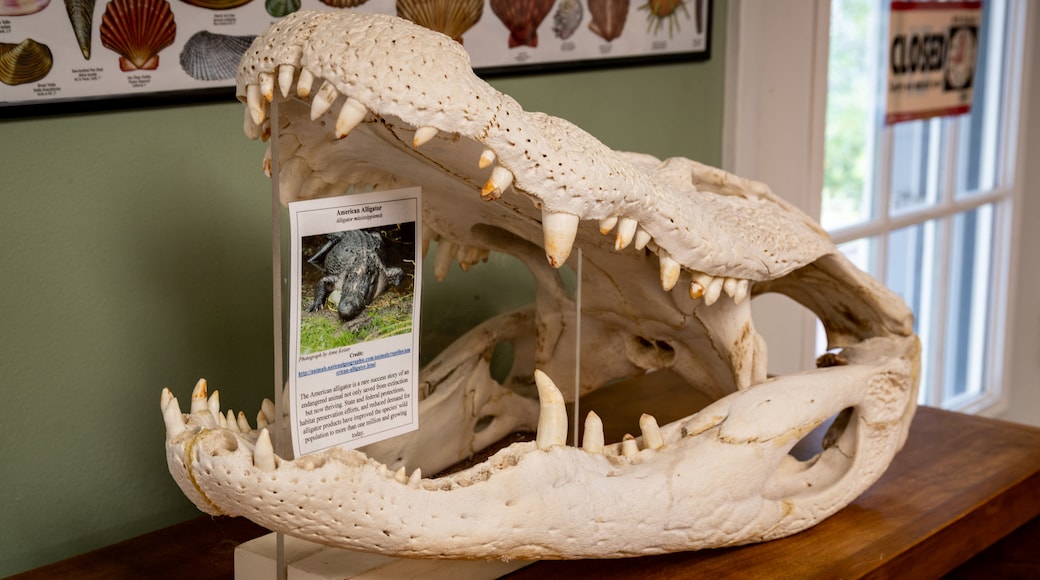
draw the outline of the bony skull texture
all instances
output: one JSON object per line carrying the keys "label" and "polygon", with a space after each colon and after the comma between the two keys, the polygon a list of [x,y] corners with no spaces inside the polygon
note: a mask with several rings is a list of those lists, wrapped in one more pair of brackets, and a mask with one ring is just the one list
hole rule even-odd
{"label": "bony skull texture", "polygon": [[[168,389],[162,395],[169,469],[186,495],[206,513],[244,516],[263,526],[324,544],[410,557],[531,559],[622,557],[744,544],[782,537],[810,527],[848,504],[880,477],[904,441],[915,409],[919,351],[910,313],[901,299],[847,262],[815,223],[760,184],[690,161],[613,151],[568,121],[528,111],[475,76],[459,43],[400,19],[366,14],[297,12],[258,37],[242,60],[237,79],[239,98],[246,104],[245,131],[252,139],[265,136],[278,124],[279,187],[284,201],[341,194],[353,188],[424,187],[424,244],[436,239],[435,272],[441,278],[456,259],[467,268],[491,251],[507,252],[523,260],[539,283],[534,306],[491,319],[460,338],[421,371],[420,431],[354,451],[335,449],[290,460],[274,455],[268,429],[285,429],[267,400],[254,431],[244,415],[223,414],[200,380],[186,416]],[[581,447],[566,445],[566,398],[549,377],[573,376],[574,305],[555,268],[569,262],[575,244],[583,249],[581,395],[615,379],[667,368],[712,404],[687,417],[662,426],[649,414],[640,420],[641,437],[606,444],[600,418],[589,412]],[[750,299],[769,291],[788,295],[821,318],[834,354],[819,368],[787,376],[766,377],[766,346],[753,327]],[[475,466],[441,477],[423,479],[517,431],[537,428],[537,440],[510,444]],[[787,453],[797,441],[837,414],[821,452],[806,461]],[[513,369],[500,381],[489,374],[487,353],[506,340],[516,348]],[[272,102],[277,102],[278,119],[268,117]]]}

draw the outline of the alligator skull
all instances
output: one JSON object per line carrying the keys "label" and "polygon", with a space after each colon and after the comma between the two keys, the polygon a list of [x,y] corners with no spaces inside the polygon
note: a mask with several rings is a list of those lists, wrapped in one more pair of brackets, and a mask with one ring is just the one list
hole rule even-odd
{"label": "alligator skull", "polygon": [[[848,504],[880,477],[905,440],[916,402],[919,348],[908,309],[900,299],[845,260],[815,223],[760,184],[694,162],[613,151],[568,121],[528,111],[475,76],[460,44],[403,20],[375,15],[297,12],[258,37],[242,61],[237,80],[250,138],[274,136],[265,167],[275,165],[282,201],[344,194],[359,189],[422,185],[424,192],[424,243],[436,239],[435,271],[440,278],[456,259],[467,270],[494,249],[523,259],[540,284],[534,307],[499,316],[473,329],[422,370],[420,431],[359,450],[336,449],[287,460],[274,454],[268,429],[280,420],[266,400],[254,430],[243,415],[223,414],[201,380],[186,416],[169,390],[162,393],[169,469],[187,496],[206,513],[244,516],[266,527],[329,545],[410,557],[523,559],[623,557],[734,545],[773,539],[807,529]],[[612,380],[667,368],[713,403],[692,415],[661,427],[650,414],[640,420],[641,436],[605,445],[601,421],[589,412],[581,447],[566,445],[565,397],[549,377],[573,377],[576,314],[555,267],[573,261],[574,244],[583,249],[581,394]],[[777,291],[801,303],[822,320],[835,353],[819,368],[792,375],[767,378],[765,346],[751,322],[750,297]],[[537,428],[537,440],[509,445],[473,467],[437,478],[425,478],[514,432]],[[805,435],[837,414],[821,452],[805,461],[788,452]],[[517,358],[504,381],[491,378],[487,362],[496,343],[512,341]]]}

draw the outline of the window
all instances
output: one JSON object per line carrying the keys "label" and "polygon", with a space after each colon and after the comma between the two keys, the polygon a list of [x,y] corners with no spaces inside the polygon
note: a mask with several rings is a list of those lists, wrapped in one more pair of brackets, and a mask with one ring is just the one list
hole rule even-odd
{"label": "window", "polygon": [[820,221],[849,258],[901,295],[915,312],[915,327],[923,343],[921,403],[962,411],[978,411],[995,403],[1000,395],[1013,195],[1012,182],[1018,113],[1016,96],[1020,62],[1025,3],[1014,0],[984,1],[972,110],[966,115],[883,125],[888,3],[871,0],[831,0],[826,117],[823,150],[823,186]]}

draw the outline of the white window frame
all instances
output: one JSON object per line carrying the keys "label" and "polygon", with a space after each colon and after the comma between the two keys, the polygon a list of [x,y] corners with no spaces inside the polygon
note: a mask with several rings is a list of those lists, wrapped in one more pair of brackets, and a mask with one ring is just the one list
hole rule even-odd
{"label": "white window frame", "polygon": [[[817,220],[820,216],[822,187],[830,0],[798,0],[779,2],[730,0],[727,5],[726,104],[723,138],[723,165],[727,170],[769,183],[773,190]],[[932,218],[942,218],[996,201],[994,229],[999,232],[993,257],[994,281],[990,286],[992,316],[997,316],[997,331],[985,338],[992,347],[983,389],[985,395],[964,406],[945,400],[946,406],[973,413],[995,415],[1007,407],[1010,348],[1005,348],[1014,321],[1013,304],[1017,249],[1008,242],[1018,238],[1020,217],[1011,210],[1021,204],[1023,171],[1011,156],[1001,170],[1001,181],[1011,188],[961,199],[946,199],[934,208],[888,217],[888,187],[880,188],[884,199],[876,200],[883,216],[865,225],[836,230],[833,237],[838,244],[865,236],[878,236]],[[768,297],[756,301],[756,324],[770,346],[770,372],[787,373],[811,367],[816,354],[816,322],[805,310]],[[1018,30],[1009,32],[1021,44],[1010,52],[1016,60],[1007,65],[1023,73],[1008,75],[1016,81],[1009,86],[1005,106],[1017,111],[1028,83],[1029,57],[1037,18],[1030,18],[1026,1],[1012,0],[1010,21]],[[1004,139],[1004,152],[1020,151],[1025,141],[1014,123],[1000,137]],[[940,253],[950,251],[949,226],[942,232]],[[891,147],[891,131],[885,131],[885,147]],[[884,259],[886,248],[882,240],[878,258]],[[888,179],[887,165],[877,179]]]}

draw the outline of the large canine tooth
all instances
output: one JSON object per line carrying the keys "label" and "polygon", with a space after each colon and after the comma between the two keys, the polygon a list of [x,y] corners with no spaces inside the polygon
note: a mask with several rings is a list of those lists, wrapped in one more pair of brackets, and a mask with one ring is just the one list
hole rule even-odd
{"label": "large canine tooth", "polygon": [[724,282],[724,278],[718,277],[713,279],[706,289],[704,295],[704,301],[705,305],[710,306],[714,304],[721,295]]}
{"label": "large canine tooth", "polygon": [[331,81],[325,80],[312,100],[310,115],[311,121],[316,120],[329,110],[339,96],[339,93]]}
{"label": "large canine tooth", "polygon": [[626,248],[633,240],[638,224],[636,220],[626,217],[621,217],[618,223],[618,227],[615,242],[615,250],[620,250]]}
{"label": "large canine tooth", "polygon": [[601,419],[594,411],[590,411],[587,415],[585,420],[583,437],[582,442],[582,449],[591,453],[602,453],[604,446],[604,441],[603,424]]}
{"label": "large canine tooth", "polygon": [[262,98],[261,91],[259,85],[251,84],[246,86],[247,105],[254,123],[259,126],[264,120],[266,113],[265,104]]}
{"label": "large canine tooth", "polygon": [[743,300],[747,298],[750,288],[750,281],[746,279],[741,279],[738,283],[736,291],[733,297],[735,304],[740,304]]}
{"label": "large canine tooth", "polygon": [[253,457],[253,464],[260,470],[266,472],[272,471],[277,468],[273,447],[268,430],[266,428],[261,430],[254,446]]}
{"label": "large canine tooth", "polygon": [[207,383],[205,379],[200,379],[196,384],[192,393],[189,413],[194,414],[208,409],[208,402]]}
{"label": "large canine tooth", "polygon": [[295,67],[290,64],[283,64],[278,67],[278,84],[283,98],[287,98],[291,89],[295,72]]}
{"label": "large canine tooth", "polygon": [[[177,436],[185,430],[185,422],[175,397],[171,397],[162,408],[167,437],[170,438]],[[164,397],[168,390],[164,389]]]}
{"label": "large canine tooth", "polygon": [[599,224],[599,230],[602,235],[607,235],[616,225],[618,221],[618,216],[614,215],[608,217],[601,220]]}
{"label": "large canine tooth", "polygon": [[424,126],[417,129],[413,138],[413,147],[419,147],[433,139],[440,132],[437,128],[430,126]]}
{"label": "large canine tooth", "polygon": [[481,190],[481,197],[489,202],[499,198],[512,183],[514,178],[513,173],[499,164],[493,169],[490,177]]}
{"label": "large canine tooth", "polygon": [[213,416],[217,417],[221,416],[220,410],[220,406],[219,391],[215,389],[210,395],[207,402],[207,407],[209,411]]}
{"label": "large canine tooth", "polygon": [[258,76],[261,95],[265,98],[267,102],[273,101],[274,93],[275,77],[273,73],[267,72],[260,72]]}
{"label": "large canine tooth", "polygon": [[645,449],[659,449],[664,446],[664,441],[657,420],[652,415],[644,413],[639,419],[639,423],[643,439],[643,444]]}
{"label": "large canine tooth", "polygon": [[421,470],[420,468],[416,468],[408,479],[408,485],[412,487],[418,487],[421,481],[422,477]]}
{"label": "large canine tooth", "polygon": [[478,163],[478,168],[483,169],[495,162],[496,156],[495,152],[489,149],[484,149],[480,156]]}
{"label": "large canine tooth", "polygon": [[658,252],[660,264],[660,278],[662,287],[664,291],[671,291],[678,281],[681,271],[681,266],[676,260],[672,259],[662,247]]}
{"label": "large canine tooth", "polygon": [[548,261],[554,268],[558,268],[564,264],[570,255],[577,232],[579,216],[564,212],[549,212],[543,209],[542,214],[542,221],[545,251]]}
{"label": "large canine tooth", "polygon": [[368,114],[368,109],[363,104],[352,97],[348,97],[341,109],[337,118],[334,131],[337,139],[343,138],[361,123]]}
{"label": "large canine tooth", "polygon": [[633,247],[637,250],[643,250],[650,241],[651,237],[649,233],[641,227],[637,228],[635,235]]}
{"label": "large canine tooth", "polygon": [[636,442],[634,438],[631,434],[625,434],[621,443],[621,455],[627,458],[631,458],[637,454],[639,450]]}
{"label": "large canine tooth", "polygon": [[174,397],[172,393],[169,389],[164,387],[161,393],[160,408],[161,410],[165,410],[166,407],[169,403]]}
{"label": "large canine tooth", "polygon": [[258,411],[257,416],[257,430],[261,430],[268,426],[269,424],[263,411]]}
{"label": "large canine tooth", "polygon": [[307,68],[302,68],[300,71],[299,77],[297,81],[296,93],[298,97],[305,98],[309,97],[310,95],[315,78],[313,74]]}
{"label": "large canine tooth", "polygon": [[438,281],[443,281],[448,274],[455,254],[456,248],[454,243],[446,240],[441,240],[438,244],[434,260],[434,274]]}
{"label": "large canine tooth", "polygon": [[538,449],[547,449],[553,446],[565,445],[567,433],[567,416],[563,396],[553,382],[545,373],[537,369],[533,372],[539,396],[540,410],[537,431],[536,441]]}

